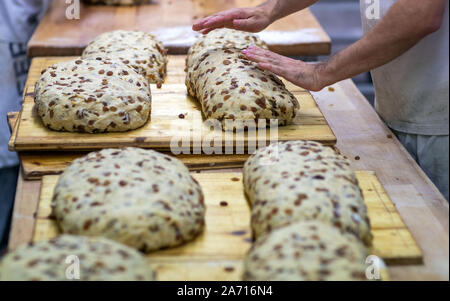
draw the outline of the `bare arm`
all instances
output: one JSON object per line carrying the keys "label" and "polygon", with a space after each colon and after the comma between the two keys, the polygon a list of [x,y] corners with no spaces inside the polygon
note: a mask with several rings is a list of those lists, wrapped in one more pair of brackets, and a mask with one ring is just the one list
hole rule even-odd
{"label": "bare arm", "polygon": [[318,0],[272,0],[267,2],[268,7],[269,5],[270,11],[270,18],[273,22],[277,20],[287,16],[291,14],[304,9],[312,5],[318,1]]}
{"label": "bare arm", "polygon": [[368,33],[360,40],[332,57],[329,61],[318,64],[309,64],[278,55],[261,49],[252,47],[244,52],[250,60],[257,62],[261,68],[270,70],[298,85],[310,90],[317,91],[328,85],[370,70],[390,62],[411,48],[426,36],[439,29],[441,25],[447,0],[399,0],[390,9],[381,21]]}
{"label": "bare arm", "polygon": [[391,61],[407,51],[422,39],[440,28],[445,10],[446,0],[401,0],[394,4],[382,20],[369,32],[360,40],[333,57],[324,65],[318,74],[325,79],[325,85],[355,76],[383,65]]}
{"label": "bare arm", "polygon": [[193,25],[193,30],[199,31],[205,34],[214,29],[223,27],[252,32],[258,32],[264,29],[276,20],[308,7],[319,0],[269,0],[255,7],[245,8],[235,8],[218,13],[201,20],[200,20]]}

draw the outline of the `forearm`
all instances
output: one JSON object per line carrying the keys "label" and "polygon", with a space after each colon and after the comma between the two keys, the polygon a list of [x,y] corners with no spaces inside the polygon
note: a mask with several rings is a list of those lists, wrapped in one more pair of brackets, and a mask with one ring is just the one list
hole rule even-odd
{"label": "forearm", "polygon": [[394,4],[383,19],[368,33],[360,40],[331,58],[328,62],[320,64],[318,68],[319,77],[324,81],[324,85],[329,85],[341,80],[363,73],[383,65],[393,60],[411,48],[427,35],[438,29],[445,9],[446,0],[424,0],[420,1],[410,0],[401,0]]}
{"label": "forearm", "polygon": [[319,0],[269,0],[264,3],[260,6],[265,6],[270,14],[270,18],[272,22],[308,7],[313,4]]}

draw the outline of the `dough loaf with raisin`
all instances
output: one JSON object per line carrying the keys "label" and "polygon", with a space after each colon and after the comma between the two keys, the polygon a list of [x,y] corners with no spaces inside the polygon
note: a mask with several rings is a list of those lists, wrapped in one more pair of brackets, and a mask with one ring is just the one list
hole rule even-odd
{"label": "dough loaf with raisin", "polygon": [[[134,249],[104,238],[92,238],[80,236],[63,235],[46,241],[41,241],[20,246],[16,249],[6,254],[0,263],[0,281],[62,281],[69,280],[92,281],[150,281],[155,280],[156,273],[152,269],[144,256]],[[72,264],[74,268],[78,258],[79,268],[79,279],[67,279],[66,270],[69,276],[76,276],[75,271],[68,270]]]}
{"label": "dough loaf with raisin", "polygon": [[254,235],[258,237],[273,230],[298,221],[317,220],[330,224],[345,232],[353,233],[368,245],[371,244],[372,236],[370,230],[370,223],[361,190],[354,172],[351,170],[349,161],[343,156],[336,153],[333,149],[312,141],[290,141],[272,144],[265,148],[256,151],[246,162],[243,171],[244,175],[243,179],[245,190],[251,205],[251,223]]}
{"label": "dough loaf with raisin", "polygon": [[187,55],[186,66],[188,69],[207,51],[220,48],[232,48],[245,49],[250,46],[257,46],[261,48],[267,49],[267,44],[256,35],[251,33],[225,28],[216,29],[200,37],[190,48]]}
{"label": "dough loaf with raisin", "polygon": [[[234,126],[229,126],[229,120],[235,120],[244,124],[249,120],[254,121],[261,119],[266,122],[267,127],[271,119],[276,121],[278,125],[288,125],[292,123],[300,106],[295,96],[287,90],[285,86],[273,73],[259,69],[255,63],[248,61],[238,48],[219,48],[210,50],[204,53],[187,72],[186,84],[190,94],[197,98],[201,105],[203,113],[207,119],[215,119],[222,123],[222,129],[231,130]],[[253,127],[259,125],[255,121]],[[253,125],[247,123],[248,128]]]}
{"label": "dough loaf with raisin", "polygon": [[149,120],[151,111],[151,91],[146,79],[131,68],[119,62],[76,59],[55,64],[44,70],[35,86],[35,101],[37,112],[46,127],[59,131],[97,133],[102,132],[123,132],[141,127]]}
{"label": "dough loaf with raisin", "polygon": [[205,207],[203,194],[199,185],[182,162],[174,158],[154,151],[135,148],[107,149],[91,153],[84,157],[76,160],[63,172],[56,185],[51,205],[53,214],[63,232],[71,234],[105,237],[146,252],[168,247],[177,246],[196,237],[204,228]]}
{"label": "dough loaf with raisin", "polygon": [[84,51],[82,57],[101,60],[108,59],[115,61],[119,61],[133,68],[147,78],[150,83],[154,83],[160,86],[164,81],[166,75],[167,63],[168,62],[166,52],[162,43],[154,36],[144,32],[118,30],[101,34],[88,45]]}
{"label": "dough loaf with raisin", "polygon": [[244,259],[244,280],[251,281],[355,281],[366,280],[365,273],[366,266],[365,261],[368,254],[366,249],[359,239],[351,235],[342,233],[336,228],[317,221],[295,223],[273,231],[267,235],[261,237],[254,243]]}

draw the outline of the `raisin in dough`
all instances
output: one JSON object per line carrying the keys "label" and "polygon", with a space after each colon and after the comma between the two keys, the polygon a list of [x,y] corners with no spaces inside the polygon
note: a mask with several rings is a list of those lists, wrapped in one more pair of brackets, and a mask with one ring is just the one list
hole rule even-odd
{"label": "raisin in dough", "polygon": [[0,281],[58,281],[71,280],[66,278],[66,269],[75,262],[73,258],[69,258],[69,263],[65,262],[68,256],[78,256],[80,271],[80,281],[150,281],[155,280],[155,273],[151,268],[145,257],[136,250],[107,239],[67,235],[63,235],[47,241],[41,241],[20,246],[15,250],[7,254],[0,263]]}
{"label": "raisin in dough", "polygon": [[261,48],[267,49],[267,45],[256,35],[251,33],[225,28],[216,29],[200,37],[189,50],[187,55],[186,66],[188,70],[205,52],[213,49],[224,48],[235,48],[244,49],[250,46],[257,46]]}
{"label": "raisin in dough", "polygon": [[244,280],[251,281],[337,281],[366,280],[365,273],[366,266],[365,261],[368,254],[363,244],[353,235],[343,234],[335,227],[316,221],[295,223],[276,230],[260,238],[254,243],[244,259]]}
{"label": "raisin in dough", "polygon": [[99,152],[93,152],[82,158],[74,161],[61,175],[55,188],[52,203],[53,213],[64,233],[92,236],[103,236],[146,252],[179,245],[192,239],[203,230],[205,210],[203,194],[201,188],[181,161],[153,151],[134,148],[106,149]]}
{"label": "raisin in dough", "polygon": [[95,4],[114,5],[126,5],[124,6],[133,5],[137,5],[150,3],[153,0],[83,0],[84,3],[91,4]]}
{"label": "raisin in dough", "polygon": [[254,236],[258,237],[265,233],[293,222],[308,220],[319,220],[332,224],[344,231],[352,233],[363,240],[367,245],[371,245],[370,223],[361,191],[356,177],[350,166],[349,161],[343,156],[338,154],[331,148],[323,146],[319,143],[307,141],[293,141],[273,144],[257,151],[248,159],[244,166],[244,186],[251,205],[251,222]]}
{"label": "raisin in dough", "polygon": [[118,60],[134,69],[142,74],[148,79],[150,83],[154,83],[160,86],[164,81],[168,62],[166,52],[162,43],[154,36],[147,33],[136,31],[129,31],[119,30],[102,34],[91,42],[84,51],[82,57],[101,60],[106,58],[114,61]]}
{"label": "raisin in dough", "polygon": [[102,132],[123,132],[141,127],[149,120],[151,109],[151,96],[150,87],[144,77],[120,62],[75,59],[53,65],[44,71],[35,86],[35,101],[37,112],[46,127],[59,131],[97,133]]}
{"label": "raisin in dough", "polygon": [[259,69],[256,64],[247,60],[239,48],[222,48],[206,51],[192,67],[188,69],[186,83],[189,93],[199,101],[206,118],[222,121],[222,128],[228,130],[227,119],[243,122],[249,120],[268,119],[276,119],[279,125],[286,125],[291,124],[297,113],[299,106],[297,99],[287,90],[285,86],[273,73]]}

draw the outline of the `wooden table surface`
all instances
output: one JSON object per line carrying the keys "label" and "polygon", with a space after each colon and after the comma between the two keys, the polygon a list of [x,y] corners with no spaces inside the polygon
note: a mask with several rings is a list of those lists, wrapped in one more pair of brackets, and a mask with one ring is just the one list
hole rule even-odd
{"label": "wooden table surface", "polygon": [[[388,271],[392,280],[449,280],[449,207],[447,202],[411,157],[381,120],[351,80],[346,80],[320,92],[313,93],[320,107],[330,124],[338,139],[337,147],[352,160],[354,170],[374,170],[396,206],[409,229],[424,253],[424,265],[407,265],[389,266]],[[31,241],[40,187],[40,181],[25,181],[19,176],[9,247],[14,249],[17,245]]]}
{"label": "wooden table surface", "polygon": [[[68,7],[66,1],[54,0],[50,9],[44,17],[28,44],[28,53],[30,57],[43,56],[63,56],[80,55],[82,51],[92,39],[104,32],[120,29],[131,30],[139,30],[153,33],[162,41],[172,54],[186,54],[188,49],[193,43],[197,36],[191,29],[193,23],[198,19],[229,8],[238,7],[246,7],[258,5],[263,0],[157,0],[152,4],[142,6],[116,7],[81,5],[80,20],[70,20],[66,18],[66,11]],[[267,42],[272,50],[285,55],[328,55],[331,50],[331,40],[312,13],[307,9],[277,21],[261,33],[261,38]]]}

